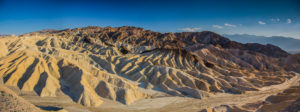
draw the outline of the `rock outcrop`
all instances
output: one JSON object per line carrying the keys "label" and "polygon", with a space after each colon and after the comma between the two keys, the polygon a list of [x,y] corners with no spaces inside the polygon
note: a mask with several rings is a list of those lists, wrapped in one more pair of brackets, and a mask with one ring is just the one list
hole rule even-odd
{"label": "rock outcrop", "polygon": [[[237,43],[212,32],[174,33],[160,33],[133,27],[123,27],[115,28],[107,27],[103,28],[99,27],[87,27],[85,28],[68,29],[59,31],[54,30],[35,32],[10,38],[1,38],[0,45],[0,52],[4,51],[0,58],[0,75],[3,79],[3,83],[8,86],[18,87],[23,91],[34,91],[41,97],[56,97],[59,92],[68,96],[75,102],[87,106],[98,106],[103,103],[103,99],[107,99],[125,104],[131,104],[142,99],[155,98],[155,94],[151,94],[158,91],[174,96],[190,97],[201,99],[219,93],[242,94],[248,91],[257,91],[262,87],[280,84],[296,75],[292,71],[297,71],[299,63],[292,61],[298,59],[277,47],[272,45],[246,44]],[[291,60],[294,64],[292,66],[288,65]]]}
{"label": "rock outcrop", "polygon": [[32,104],[20,97],[8,88],[3,85],[0,84],[0,111],[3,112],[43,112],[38,108],[36,107]]}

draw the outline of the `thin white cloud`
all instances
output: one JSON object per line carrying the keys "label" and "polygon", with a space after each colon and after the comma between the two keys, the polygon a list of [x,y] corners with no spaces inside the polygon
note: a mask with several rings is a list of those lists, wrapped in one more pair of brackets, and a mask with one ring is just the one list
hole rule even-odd
{"label": "thin white cloud", "polygon": [[266,23],[262,21],[258,21],[258,24],[265,25]]}
{"label": "thin white cloud", "polygon": [[199,27],[193,27],[195,28],[185,27],[187,28],[179,29],[180,30],[187,32],[193,32],[200,31],[202,29]]}
{"label": "thin white cloud", "polygon": [[279,22],[281,20],[278,18],[271,18],[270,20],[273,22]]}
{"label": "thin white cloud", "polygon": [[215,28],[220,29],[224,28],[222,26],[218,25],[214,25],[211,27]]}
{"label": "thin white cloud", "polygon": [[236,27],[236,25],[225,23],[224,26],[231,27]]}
{"label": "thin white cloud", "polygon": [[292,22],[292,21],[289,17],[287,20],[287,24],[293,23]]}

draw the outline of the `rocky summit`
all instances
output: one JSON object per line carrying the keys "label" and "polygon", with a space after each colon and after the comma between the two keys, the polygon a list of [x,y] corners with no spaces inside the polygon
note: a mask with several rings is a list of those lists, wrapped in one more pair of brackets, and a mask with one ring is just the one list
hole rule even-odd
{"label": "rocky summit", "polygon": [[[177,111],[200,112],[249,111],[295,111],[300,105],[299,84],[300,54],[290,54],[278,47],[270,44],[265,45],[254,43],[242,44],[228,39],[211,31],[195,32],[167,33],[155,32],[141,28],[125,26],[121,27],[94,27],[89,27],[60,30],[46,30],[15,36],[0,36],[0,96],[1,100],[0,111],[19,111],[38,111],[103,112],[115,112],[126,111],[130,112],[141,111]],[[14,106],[21,103],[22,105]]]}

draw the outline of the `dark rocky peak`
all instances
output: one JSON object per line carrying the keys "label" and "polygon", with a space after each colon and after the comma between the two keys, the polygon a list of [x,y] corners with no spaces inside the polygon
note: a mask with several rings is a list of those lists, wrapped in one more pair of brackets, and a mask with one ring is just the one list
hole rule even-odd
{"label": "dark rocky peak", "polygon": [[246,43],[248,44],[244,44],[244,48],[242,49],[244,49],[257,52],[267,55],[268,56],[275,57],[279,58],[277,57],[287,57],[289,54],[285,51],[278,47],[270,44],[265,45],[254,43]]}
{"label": "dark rocky peak", "polygon": [[289,55],[287,52],[276,46],[269,44],[265,45],[254,43],[250,43],[244,44],[229,40],[229,39],[222,36],[213,32],[207,31],[203,31],[205,32],[189,32],[177,33],[177,37],[181,39],[186,43],[190,45],[195,44],[211,44],[216,46],[220,46],[223,48],[236,49],[253,51],[258,52],[264,54],[268,56],[275,57],[285,57]]}
{"label": "dark rocky peak", "polygon": [[[272,45],[264,45],[253,43],[254,44],[247,43],[249,44],[244,44],[229,40],[229,39],[210,31],[196,32],[189,32],[167,33],[163,33],[155,32],[141,28],[129,26],[117,27],[103,27],[105,28],[94,26],[88,26],[90,27],[71,29],[73,30],[60,30],[65,34],[72,34],[72,32],[75,34],[80,37],[88,37],[96,39],[99,39],[104,42],[108,41],[112,43],[116,42],[120,42],[130,44],[136,46],[144,45],[157,47],[158,48],[182,48],[195,45],[196,44],[210,44],[215,46],[219,46],[226,49],[233,49],[248,50],[248,51],[261,53],[271,57],[285,57],[289,55],[288,53],[276,46]],[[74,33],[75,32],[80,32],[78,33]]]}

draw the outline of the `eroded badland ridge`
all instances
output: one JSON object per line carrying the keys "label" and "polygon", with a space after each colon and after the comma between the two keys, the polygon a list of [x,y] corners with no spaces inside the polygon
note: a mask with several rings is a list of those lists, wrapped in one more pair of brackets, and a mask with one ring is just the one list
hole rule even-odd
{"label": "eroded badland ridge", "polygon": [[[90,27],[61,30],[45,30],[17,36],[4,36],[0,38],[0,78],[3,83],[0,87],[14,92],[25,99],[30,106],[35,105],[47,110],[43,107],[57,107],[61,111],[202,111],[267,111],[277,107],[275,111],[294,111],[299,103],[299,86],[300,54],[291,55],[274,45],[248,44],[243,44],[230,40],[215,33],[207,31],[201,32],[163,33],[155,32],[141,28],[123,26],[114,28],[110,27]],[[32,107],[36,112],[39,108]]]}

